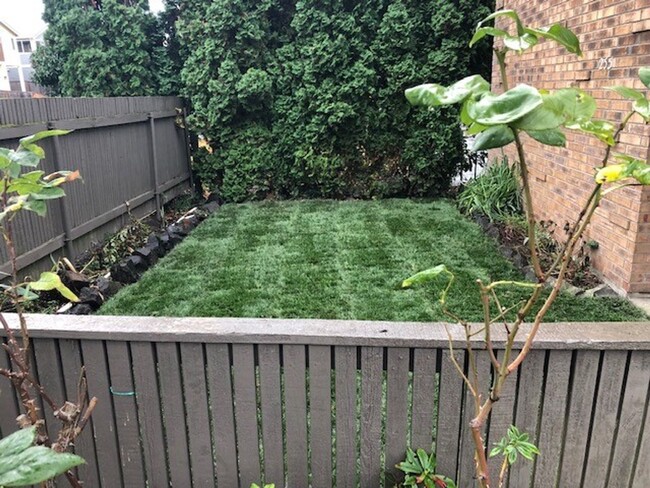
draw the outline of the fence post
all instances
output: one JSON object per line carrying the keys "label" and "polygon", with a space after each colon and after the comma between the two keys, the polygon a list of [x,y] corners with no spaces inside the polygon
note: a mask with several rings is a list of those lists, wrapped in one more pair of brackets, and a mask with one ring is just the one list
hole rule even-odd
{"label": "fence post", "polygon": [[161,203],[161,197],[159,189],[160,188],[157,161],[157,149],[156,145],[155,122],[154,114],[150,112],[148,113],[149,125],[149,131],[151,143],[152,161],[152,172],[154,183],[154,194],[155,198],[156,212],[162,221],[164,214]]}
{"label": "fence post", "polygon": [[[74,258],[71,237],[71,228],[70,224],[71,220],[67,204],[67,198],[59,198],[57,200],[61,214],[61,218],[64,235],[64,255],[70,259]],[[52,159],[55,172],[62,171],[61,164],[61,150],[59,136],[53,136],[53,148]],[[48,122],[47,125],[49,130],[55,129],[55,122]]]}
{"label": "fence post", "polygon": [[187,108],[183,105],[182,113],[184,134],[186,150],[186,156],[189,175],[190,185],[194,192],[194,183],[192,167],[191,160],[191,152],[190,135],[188,130],[187,121]]}

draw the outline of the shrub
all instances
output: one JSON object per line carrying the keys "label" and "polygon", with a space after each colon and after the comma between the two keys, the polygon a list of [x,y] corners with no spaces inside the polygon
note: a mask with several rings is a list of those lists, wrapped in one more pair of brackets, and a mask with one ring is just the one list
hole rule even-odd
{"label": "shrub", "polygon": [[474,69],[489,75],[489,46],[475,58],[468,48],[471,26],[490,11],[491,0],[428,0],[420,2],[385,0],[302,2],[295,0],[269,0],[262,2],[247,0],[172,0],[178,16],[174,31],[183,62],[182,75],[184,93],[192,103],[191,125],[209,139],[215,155],[202,155],[197,163],[198,172],[209,187],[219,186],[224,198],[237,201],[273,195],[280,197],[338,197],[433,196],[444,192],[463,163],[463,139],[455,108],[439,108],[426,113],[410,108],[401,95],[405,88],[435,75],[449,81]]}
{"label": "shrub", "polygon": [[483,173],[467,184],[458,199],[458,204],[461,211],[466,214],[477,212],[483,213],[492,221],[519,215],[523,213],[520,178],[516,165],[510,165],[508,160],[505,156],[502,160],[493,162]]}

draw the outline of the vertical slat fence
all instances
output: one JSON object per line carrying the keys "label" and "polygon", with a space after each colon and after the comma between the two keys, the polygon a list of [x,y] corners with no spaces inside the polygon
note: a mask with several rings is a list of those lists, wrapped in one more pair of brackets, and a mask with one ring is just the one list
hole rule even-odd
{"label": "vertical slat fence", "polygon": [[[78,472],[88,487],[167,486],[249,488],[252,483],[273,483],[277,486],[375,488],[392,488],[389,475],[398,475],[393,465],[403,459],[407,446],[435,448],[439,472],[455,479],[461,488],[475,487],[473,444],[468,432],[475,405],[448,352],[446,332],[435,324],[381,324],[350,322],[214,319],[112,318],[39,317],[32,331],[37,376],[55,397],[75,397],[80,368],[85,367],[89,392],[100,400],[90,425],[74,447],[88,461]],[[631,324],[621,324],[588,336],[573,336],[570,326],[559,341],[556,336],[534,348],[520,369],[509,377],[484,432],[487,448],[500,439],[514,422],[543,452],[534,462],[516,462],[509,476],[510,488],[560,488],[574,485],[632,488],[646,486],[650,475],[647,461],[650,448],[650,332]],[[0,427],[4,436],[14,429],[17,401],[2,383]],[[475,362],[483,396],[488,393],[492,375],[490,360],[483,350]],[[475,376],[461,339],[455,345],[455,358],[470,380]],[[501,462],[490,463],[494,487]],[[51,433],[56,425],[50,412],[45,416]],[[7,367],[6,354],[1,353],[0,367]],[[497,360],[504,360],[497,344]],[[50,320],[54,327],[39,328]],[[640,333],[638,343],[629,338]]]}
{"label": "vertical slat fence", "polygon": [[[21,137],[46,129],[69,129],[74,131],[64,136],[41,141],[47,157],[40,166],[47,173],[63,169],[78,169],[85,182],[68,185],[64,199],[48,204],[48,217],[42,218],[32,214],[19,216],[15,226],[19,268],[25,269],[50,255],[62,250],[71,258],[86,249],[92,240],[99,240],[122,223],[125,215],[130,212],[140,215],[159,209],[160,205],[188,188],[190,176],[186,129],[182,123],[183,101],[175,97],[118,97],[114,98],[94,98],[0,99],[0,146],[14,148]],[[9,272],[8,257],[4,246],[0,246],[0,271]],[[52,265],[48,259],[45,268]]]}

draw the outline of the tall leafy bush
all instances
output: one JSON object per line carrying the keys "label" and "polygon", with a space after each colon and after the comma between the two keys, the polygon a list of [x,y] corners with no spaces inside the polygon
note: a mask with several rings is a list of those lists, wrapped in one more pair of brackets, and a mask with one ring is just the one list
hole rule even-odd
{"label": "tall leafy bush", "polygon": [[44,0],[44,20],[49,24],[45,36],[45,45],[38,48],[32,58],[35,69],[35,81],[47,88],[52,95],[75,96],[129,96],[171,94],[178,88],[172,66],[164,46],[164,33],[161,21],[150,12],[147,0]]}
{"label": "tall leafy bush", "polygon": [[193,104],[192,125],[210,139],[214,152],[199,156],[198,172],[206,185],[219,188],[226,199],[236,201],[275,195],[282,197],[363,197],[406,195],[415,196],[434,195],[444,191],[463,162],[463,143],[455,108],[435,109],[427,113],[411,109],[402,98],[403,89],[434,76],[450,81],[473,70],[488,74],[489,47],[473,58],[468,48],[470,30],[490,9],[492,0],[424,0],[416,3],[399,0],[330,0],[326,2],[307,2],[299,0],[167,0],[167,10],[177,16],[173,38],[183,63],[182,74],[183,92]]}

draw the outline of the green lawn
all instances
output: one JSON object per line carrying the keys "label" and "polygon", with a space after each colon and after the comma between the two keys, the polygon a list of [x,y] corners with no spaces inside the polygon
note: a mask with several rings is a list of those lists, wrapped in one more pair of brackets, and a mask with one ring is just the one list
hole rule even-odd
{"label": "green lawn", "polygon": [[[401,291],[399,285],[403,279],[418,271],[443,263],[456,273],[457,281],[450,294],[450,308],[468,320],[479,321],[482,316],[475,279],[521,279],[520,274],[498,253],[495,243],[477,226],[460,215],[451,201],[438,201],[422,203],[406,200],[377,201],[320,201],[274,202],[223,206],[218,213],[203,223],[181,244],[142,277],[139,283],[125,288],[101,309],[101,313],[125,315],[331,318],[402,321],[432,321],[445,319],[435,300],[435,287]],[[618,321],[646,319],[641,311],[623,299],[585,299],[568,296],[560,296],[548,320]],[[520,291],[510,290],[502,294],[502,305],[511,304],[524,297]]]}

